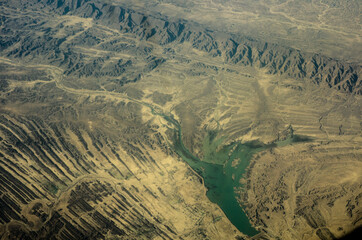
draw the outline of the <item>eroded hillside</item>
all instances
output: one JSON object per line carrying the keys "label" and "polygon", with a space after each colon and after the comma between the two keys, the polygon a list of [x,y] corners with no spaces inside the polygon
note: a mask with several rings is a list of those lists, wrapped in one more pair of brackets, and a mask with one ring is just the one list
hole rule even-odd
{"label": "eroded hillside", "polygon": [[80,239],[232,239],[249,238],[234,227],[218,206],[206,198],[204,182],[175,151],[174,124],[162,115],[177,122],[182,130],[182,141],[191,154],[205,161],[218,161],[209,158],[211,145],[217,153],[222,147],[232,143],[257,140],[266,144],[284,140],[293,134],[309,140],[298,143],[277,145],[254,156],[238,191],[239,202],[243,205],[251,222],[261,233],[253,238],[282,239],[325,239],[341,236],[361,225],[360,199],[361,195],[361,70],[360,64],[314,54],[232,33],[208,29],[190,20],[154,13],[138,7],[133,8],[121,2],[87,1],[7,1],[0,4],[0,102],[0,144],[1,198],[0,231],[3,239]]}

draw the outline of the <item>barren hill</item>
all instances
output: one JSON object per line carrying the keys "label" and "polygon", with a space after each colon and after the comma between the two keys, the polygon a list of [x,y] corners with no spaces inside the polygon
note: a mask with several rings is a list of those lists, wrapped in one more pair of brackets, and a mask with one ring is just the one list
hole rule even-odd
{"label": "barren hill", "polygon": [[[287,42],[263,39],[259,36],[216,26],[188,15],[172,14],[168,11],[179,4],[179,13],[186,6],[174,0],[158,12],[161,3],[136,1],[132,4],[121,1],[69,0],[13,1],[0,2],[0,236],[4,239],[257,239],[329,239],[340,237],[361,225],[361,119],[362,71],[360,62],[295,48]],[[269,146],[252,155],[250,163],[234,193],[251,223],[260,233],[255,236],[248,236],[233,225],[218,205],[210,201],[202,175],[185,162],[185,154],[211,164],[227,165],[221,157],[224,150],[229,158],[237,148],[226,148],[236,143]],[[183,155],[178,151],[176,134],[185,150]],[[231,165],[238,166],[244,159],[236,159]],[[228,4],[220,3],[223,10]]]}

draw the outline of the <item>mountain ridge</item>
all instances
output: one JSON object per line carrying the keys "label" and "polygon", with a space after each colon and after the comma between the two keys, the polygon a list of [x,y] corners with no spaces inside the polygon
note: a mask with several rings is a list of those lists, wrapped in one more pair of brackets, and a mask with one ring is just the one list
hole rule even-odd
{"label": "mountain ridge", "polygon": [[[354,64],[336,60],[317,54],[304,53],[296,49],[260,42],[247,37],[231,35],[227,33],[220,36],[209,30],[194,26],[185,20],[170,21],[166,17],[152,16],[120,6],[102,2],[95,0],[61,0],[57,1],[53,0],[45,0],[40,2],[50,10],[62,15],[73,15],[85,18],[91,18],[99,22],[104,25],[123,32],[135,34],[140,39],[156,43],[163,46],[186,42],[190,42],[193,48],[209,53],[213,57],[223,57],[226,63],[239,64],[246,66],[255,66],[266,69],[269,74],[278,74],[297,79],[309,79],[317,85],[324,84],[331,88],[360,95],[362,94],[361,71],[361,64]],[[19,39],[12,39],[6,42],[6,38],[2,37],[1,41],[3,47],[10,46]],[[27,42],[31,51],[40,43],[30,37]],[[58,41],[53,44],[58,47],[64,39],[48,39],[49,42]],[[10,52],[8,56],[17,56],[15,52]]]}
{"label": "mountain ridge", "polygon": [[[251,65],[255,64],[262,68],[267,67],[269,74],[287,74],[288,77],[297,78],[308,78],[317,84],[324,82],[330,87],[334,87],[340,90],[362,94],[360,75],[361,75],[361,66],[335,60],[316,54],[301,53],[300,51],[295,49],[277,46],[276,44],[258,43],[254,40],[246,38],[236,39],[231,36],[225,41],[221,41],[212,36],[208,30],[197,32],[191,27],[187,26],[187,21],[183,20],[176,22],[170,22],[164,19],[156,18],[122,7],[96,1],[83,1],[65,0],[63,1],[46,1],[53,7],[57,2],[55,10],[65,13],[80,15],[84,12],[83,16],[101,20],[111,24],[119,24],[122,30],[127,32],[129,27],[130,31],[138,34],[140,38],[157,42],[163,45],[171,43],[175,41],[180,42],[189,41],[197,49],[211,53],[214,56],[224,55],[226,61],[236,64]],[[162,28],[158,25],[164,24]]]}

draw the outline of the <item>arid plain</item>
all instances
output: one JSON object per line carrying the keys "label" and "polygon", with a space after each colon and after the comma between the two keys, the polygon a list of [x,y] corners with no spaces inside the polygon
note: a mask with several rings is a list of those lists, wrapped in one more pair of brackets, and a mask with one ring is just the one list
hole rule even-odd
{"label": "arid plain", "polygon": [[[196,1],[49,1],[5,1],[0,4],[0,233],[1,239],[331,239],[342,236],[361,226],[362,168],[361,103],[361,24],[358,1]],[[237,143],[259,145],[266,148],[252,155],[247,168],[234,191],[238,202],[259,234],[249,236],[235,227],[220,207],[207,197],[207,185],[201,173],[191,167],[185,159],[188,154],[202,162],[224,166],[230,161],[218,157],[226,147]],[[300,13],[300,6],[315,10],[306,14]],[[235,159],[232,166],[236,166],[244,159]],[[230,157],[235,147],[225,154]],[[345,17],[347,11],[352,17]]]}

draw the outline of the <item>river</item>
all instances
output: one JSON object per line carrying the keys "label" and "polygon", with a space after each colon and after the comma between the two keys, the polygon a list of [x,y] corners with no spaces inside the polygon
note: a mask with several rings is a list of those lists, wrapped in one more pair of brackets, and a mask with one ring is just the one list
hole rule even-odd
{"label": "river", "polygon": [[183,160],[196,172],[203,178],[205,187],[207,188],[207,196],[211,202],[216,203],[222,210],[233,225],[241,232],[249,236],[254,236],[259,233],[251,224],[242,207],[237,200],[235,190],[240,189],[241,185],[240,181],[248,166],[252,157],[256,153],[269,148],[290,144],[294,142],[308,141],[309,139],[295,135],[283,141],[267,145],[257,142],[242,143],[238,142],[223,146],[223,139],[215,139],[216,133],[211,131],[203,143],[204,158],[200,159],[193,155],[184,145],[182,141],[182,130],[180,124],[172,116],[168,116],[162,113],[158,112],[151,108],[153,114],[161,116],[175,127],[174,139],[174,149]]}

